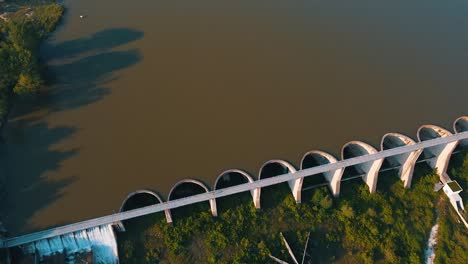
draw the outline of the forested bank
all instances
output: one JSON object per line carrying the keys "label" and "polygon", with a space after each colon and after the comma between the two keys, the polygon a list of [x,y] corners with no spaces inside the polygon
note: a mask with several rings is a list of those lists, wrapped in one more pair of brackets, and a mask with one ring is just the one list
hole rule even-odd
{"label": "forested bank", "polygon": [[[0,112],[0,140],[2,129],[8,118],[8,113],[15,97],[31,94],[37,91],[44,85],[43,70],[39,57],[39,47],[41,40],[45,39],[54,29],[58,23],[64,11],[63,7],[53,1],[8,1],[0,3]],[[7,187],[5,183],[5,175],[0,175],[0,200],[5,198]],[[4,232],[1,221],[2,213],[0,210],[0,237]],[[5,257],[6,251],[0,251],[0,263]]]}
{"label": "forested bank", "polygon": [[[40,4],[37,5],[37,1],[29,1],[35,5],[28,6],[28,1],[23,1],[25,6],[13,13],[9,14],[0,20],[0,127],[3,127],[13,100],[15,96],[34,93],[44,85],[43,68],[39,59],[39,47],[41,40],[47,37],[49,33],[53,31],[60,19],[64,11],[63,7],[56,3]],[[14,1],[7,1],[4,5]]]}
{"label": "forested bank", "polygon": [[[218,218],[212,217],[206,204],[173,210],[174,226],[166,224],[162,214],[135,219],[126,223],[127,232],[119,235],[119,252],[122,263],[271,263],[270,254],[288,262],[292,261],[278,234],[283,233],[290,244],[295,255],[301,259],[308,232],[311,232],[305,263],[423,263],[429,233],[436,220],[436,206],[440,207],[441,217],[438,246],[436,250],[436,263],[467,263],[468,233],[463,225],[458,223],[456,216],[448,201],[440,202],[446,200],[442,192],[433,192],[433,186],[439,179],[426,165],[418,164],[411,189],[404,189],[402,184],[395,175],[396,170],[379,175],[378,190],[376,194],[370,194],[366,185],[359,179],[343,183],[342,193],[339,198],[333,198],[326,188],[303,192],[303,204],[296,205],[286,184],[282,186],[262,192],[262,200],[270,202],[261,209],[256,210],[248,193],[218,200]],[[451,175],[465,189],[468,178],[468,154],[453,156]]]}

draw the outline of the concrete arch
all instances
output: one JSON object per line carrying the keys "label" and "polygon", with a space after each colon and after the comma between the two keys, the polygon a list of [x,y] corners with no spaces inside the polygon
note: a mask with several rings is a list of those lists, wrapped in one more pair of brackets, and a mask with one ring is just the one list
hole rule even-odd
{"label": "concrete arch", "polygon": [[119,211],[119,212],[123,212],[124,210],[124,208],[129,199],[135,196],[136,195],[143,194],[147,194],[156,198],[159,202],[159,203],[163,203],[163,201],[158,194],[153,191],[145,189],[141,189],[143,190],[139,190],[129,193],[122,203],[120,208]]}
{"label": "concrete arch", "polygon": [[436,138],[441,137],[445,137],[451,135],[452,135],[452,133],[446,129],[439,126],[433,125],[422,125],[422,126],[418,128],[417,135],[419,141],[421,142],[427,140]]}
{"label": "concrete arch", "polygon": [[[459,133],[468,131],[468,116],[461,116],[454,121],[453,125],[453,129],[455,133]],[[468,147],[468,139],[464,139],[459,141],[460,146],[464,147]]]}
{"label": "concrete arch", "polygon": [[[217,178],[214,184],[213,189],[213,190],[217,190],[218,182],[222,179],[227,175],[232,174],[236,174],[240,175],[245,179],[246,179],[248,183],[253,183],[254,181],[254,179],[246,172],[242,170],[236,169],[230,169],[221,173]],[[255,199],[257,196],[257,189],[253,189],[255,190],[250,190],[251,195],[253,199],[254,205],[255,203]]]}
{"label": "concrete arch", "polygon": [[[173,193],[180,185],[185,184],[194,184],[198,186],[203,188],[206,191],[204,192],[208,192],[210,191],[208,187],[203,183],[200,181],[193,179],[183,179],[175,184],[171,189],[168,195],[168,201],[172,201],[171,197]],[[217,216],[216,200],[214,199],[210,199],[209,202],[210,204],[210,208],[213,216]]]}
{"label": "concrete arch", "polygon": [[244,177],[249,183],[254,182],[253,178],[246,172],[242,170],[236,169],[230,169],[221,173],[217,178],[213,187],[214,190],[218,189],[216,187],[219,181],[220,180],[227,175],[233,173],[238,174]]}
{"label": "concrete arch", "polygon": [[[338,161],[336,157],[329,153],[323,151],[317,150],[312,150],[306,153],[305,153],[301,160],[300,170],[306,169],[305,165],[305,161],[310,158],[315,160],[319,164],[318,166],[326,164],[335,163]],[[344,170],[343,168],[335,170],[329,171],[323,173],[329,184],[329,187],[333,195],[336,197],[340,194],[340,186],[341,180]],[[309,168],[311,167],[306,167]]]}
{"label": "concrete arch", "polygon": [[[378,178],[378,174],[381,166],[383,162],[383,159],[380,159],[372,161],[355,165],[354,166],[358,172],[364,174],[362,177],[365,183],[368,185],[370,193],[374,193],[376,190]],[[342,159],[352,158],[356,157],[370,154],[374,154],[378,152],[375,148],[368,144],[361,141],[352,141],[347,143],[342,147],[341,154]],[[348,149],[352,154],[347,158],[346,152]]]}
{"label": "concrete arch", "polygon": [[265,168],[267,166],[271,164],[279,164],[290,172],[293,173],[297,171],[295,167],[293,165],[286,161],[285,160],[273,159],[274,160],[270,160],[264,163],[259,170],[258,178],[261,179],[261,175]]}
{"label": "concrete arch", "polygon": [[[263,174],[266,167],[272,164],[277,164],[281,166],[289,173],[294,173],[297,171],[295,167],[287,161],[276,159],[273,160],[270,160],[264,163],[259,170],[258,177],[258,179],[261,179]],[[303,180],[303,177],[298,179],[288,181],[288,184],[291,190],[296,202],[299,203],[301,202],[301,192]],[[260,200],[261,192],[261,188],[256,188],[256,192],[257,196],[254,198],[254,202],[255,206],[257,209],[261,207]]]}
{"label": "concrete arch", "polygon": [[183,179],[175,184],[171,189],[168,196],[168,201],[172,200],[171,197],[173,193],[180,185],[189,183],[190,184],[194,184],[198,186],[203,188],[206,191],[204,192],[208,192],[210,191],[206,185],[200,181],[193,179]]}
{"label": "concrete arch", "polygon": [[[404,188],[409,188],[411,185],[412,178],[416,162],[423,150],[415,150],[415,151],[393,156],[386,158],[386,159],[390,164],[392,166],[400,166],[399,171],[399,177],[403,182]],[[387,133],[382,137],[381,144],[381,150],[391,149],[393,148],[410,145],[414,145],[416,142],[411,138],[405,135],[398,133]]]}
{"label": "concrete arch", "polygon": [[[423,151],[426,157],[430,157],[432,158],[426,161],[429,166],[437,171],[441,181],[445,183],[450,179],[446,173],[446,172],[451,155],[453,151],[456,147],[458,143],[458,141],[448,143],[426,148]],[[421,143],[423,141],[441,137],[446,137],[452,135],[452,133],[445,129],[441,127],[434,125],[424,125],[419,128],[417,132],[418,139]]]}
{"label": "concrete arch", "polygon": [[[159,195],[155,192],[151,190],[146,189],[143,189],[139,190],[129,193],[122,203],[120,208],[119,211],[119,212],[123,212],[126,204],[131,198],[137,195],[144,194],[146,194],[154,197],[160,202],[158,203],[162,203],[164,202]],[[167,222],[172,222],[171,217],[170,211],[169,210],[165,210],[165,215]],[[118,224],[118,229],[123,231],[125,230],[124,226],[122,222],[121,222],[119,223]]]}

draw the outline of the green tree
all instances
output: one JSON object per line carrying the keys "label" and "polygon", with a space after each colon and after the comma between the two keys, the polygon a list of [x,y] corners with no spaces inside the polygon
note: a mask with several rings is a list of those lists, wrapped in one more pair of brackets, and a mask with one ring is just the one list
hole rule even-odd
{"label": "green tree", "polygon": [[38,74],[27,74],[21,73],[19,77],[18,81],[13,90],[16,94],[25,94],[30,93],[37,90],[41,87],[43,82]]}
{"label": "green tree", "polygon": [[40,37],[38,30],[39,30],[37,26],[32,21],[28,20],[22,20],[20,21],[13,21],[8,24],[8,40],[14,45],[15,49],[19,50],[23,49],[32,51],[37,49],[39,43]]}

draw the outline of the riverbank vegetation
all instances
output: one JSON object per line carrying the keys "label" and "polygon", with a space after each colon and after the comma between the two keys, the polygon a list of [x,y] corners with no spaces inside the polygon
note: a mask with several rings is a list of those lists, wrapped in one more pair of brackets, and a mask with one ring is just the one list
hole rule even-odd
{"label": "riverbank vegetation", "polygon": [[[126,223],[128,232],[119,234],[119,252],[122,263],[272,263],[269,254],[288,262],[292,261],[279,236],[282,231],[290,244],[295,255],[301,258],[308,232],[311,232],[305,263],[423,263],[429,233],[436,220],[435,208],[443,194],[432,190],[439,177],[425,165],[419,164],[415,172],[411,189],[405,189],[393,172],[383,173],[379,176],[378,191],[374,194],[370,194],[366,185],[359,179],[343,183],[342,193],[339,198],[333,198],[325,187],[309,191],[303,193],[302,205],[295,203],[286,184],[262,192],[269,204],[262,204],[262,209],[256,210],[248,193],[222,199],[218,201],[218,209],[219,217],[211,217],[207,203],[174,210],[174,226],[166,224],[162,214],[155,215],[132,220]],[[436,252],[439,263],[456,263],[448,260],[455,254],[463,255],[467,248],[468,239],[464,226],[456,223],[456,217],[452,215],[442,217],[440,236],[441,242]],[[455,169],[459,181],[467,182],[468,168],[468,155],[464,154],[463,158],[455,161],[459,169]],[[444,220],[451,223],[450,228],[446,228]],[[446,207],[446,211],[450,213],[454,209]],[[456,235],[457,241],[451,240]]]}
{"label": "riverbank vegetation", "polygon": [[[9,111],[15,96],[30,94],[41,88],[44,83],[44,79],[42,73],[42,68],[39,58],[39,47],[40,43],[57,25],[64,11],[63,7],[50,0],[48,1],[18,1],[12,0],[0,3],[0,111],[0,132],[7,120]],[[5,198],[6,190],[4,175],[0,175],[0,200]],[[4,258],[5,251],[0,251],[0,263]],[[1,223],[2,213],[0,210],[0,230],[2,225]]]}
{"label": "riverbank vegetation", "polygon": [[39,58],[39,43],[55,28],[61,17],[64,11],[63,7],[55,3],[49,3],[47,4],[33,5],[20,9],[0,20],[0,126],[1,128],[6,120],[12,99],[17,95],[23,95],[33,93],[42,87],[44,83],[41,66]]}
{"label": "riverbank vegetation", "polygon": [[[438,211],[440,215],[439,220],[439,226],[438,239],[435,252],[436,255],[435,264],[452,263],[468,263],[468,231],[459,220],[459,217],[451,205],[449,199],[445,196],[443,196],[443,200],[438,207]],[[454,157],[458,160],[454,163],[462,165],[455,167],[450,170],[450,175],[453,180],[456,180],[463,189],[460,195],[465,203],[468,199],[468,155],[463,159],[459,156]],[[468,221],[468,209],[465,204],[465,212],[464,216]]]}

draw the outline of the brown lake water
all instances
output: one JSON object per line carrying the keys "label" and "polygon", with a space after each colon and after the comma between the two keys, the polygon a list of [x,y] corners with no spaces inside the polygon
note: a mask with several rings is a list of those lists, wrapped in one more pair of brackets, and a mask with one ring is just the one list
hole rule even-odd
{"label": "brown lake water", "polygon": [[338,154],[342,145],[351,140],[363,140],[378,146],[381,136],[388,132],[403,132],[415,138],[417,128],[427,122],[451,128],[454,119],[468,112],[468,1],[335,1],[289,0],[257,1],[181,0],[161,1],[139,0],[65,1],[68,9],[63,23],[43,47],[43,55],[55,80],[40,96],[17,102],[5,131],[5,140],[1,149],[1,171],[7,178],[8,197],[1,204],[7,228],[15,234],[103,215],[117,211],[127,193],[142,188],[156,189],[166,198],[169,190],[177,181],[186,178],[198,178],[212,185],[218,174],[227,169],[240,167],[256,176],[262,163],[271,159],[286,159],[298,166],[303,153],[312,149],[321,149]]}

